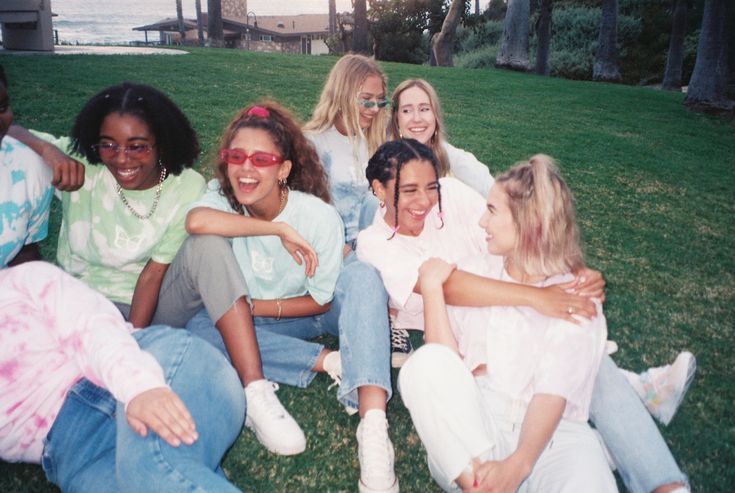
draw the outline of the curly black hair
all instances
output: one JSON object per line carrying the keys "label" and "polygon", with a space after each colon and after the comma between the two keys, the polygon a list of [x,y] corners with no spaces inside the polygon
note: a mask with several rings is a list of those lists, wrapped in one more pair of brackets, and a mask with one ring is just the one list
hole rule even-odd
{"label": "curly black hair", "polygon": [[90,99],[77,116],[71,132],[72,150],[84,156],[90,164],[97,164],[101,162],[100,156],[92,146],[99,142],[99,132],[105,117],[114,112],[133,115],[139,118],[148,125],[155,139],[159,160],[170,174],[178,175],[186,168],[192,167],[200,152],[198,138],[187,117],[171,99],[159,90],[151,86],[124,81],[122,84],[109,87],[101,91]]}
{"label": "curly black hair", "polygon": [[[440,174],[440,164],[437,158],[430,148],[414,139],[400,139],[384,143],[369,160],[366,172],[366,176],[371,189],[373,180],[378,180],[383,186],[387,186],[388,180],[395,179],[394,206],[397,210],[399,196],[401,168],[408,162],[414,160],[426,161],[432,165],[438,182]],[[441,188],[439,184],[437,191],[439,212],[442,213]],[[398,224],[398,218],[396,214],[393,235],[387,239],[391,239],[396,235]],[[440,214],[441,224],[440,228],[444,226],[444,221]]]}

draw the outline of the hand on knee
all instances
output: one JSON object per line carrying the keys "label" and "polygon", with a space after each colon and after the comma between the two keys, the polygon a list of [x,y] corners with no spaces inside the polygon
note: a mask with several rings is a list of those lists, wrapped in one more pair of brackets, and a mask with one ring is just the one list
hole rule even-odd
{"label": "hand on knee", "polygon": [[173,391],[164,387],[152,389],[139,394],[130,401],[127,407],[126,414],[127,420],[131,428],[137,433],[143,437],[147,436],[149,428],[169,444],[174,447],[178,447],[182,442],[188,445],[193,444],[198,438],[194,421],[185,405]]}

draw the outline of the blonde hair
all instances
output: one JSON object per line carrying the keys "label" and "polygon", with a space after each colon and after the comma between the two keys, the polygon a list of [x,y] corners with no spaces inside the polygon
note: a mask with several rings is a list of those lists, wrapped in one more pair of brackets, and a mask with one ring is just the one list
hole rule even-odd
{"label": "blonde hair", "polygon": [[391,99],[392,114],[388,124],[388,135],[390,140],[395,140],[403,137],[400,131],[398,121],[398,113],[400,105],[400,98],[403,92],[414,87],[418,88],[426,93],[435,118],[436,129],[430,140],[426,145],[429,146],[439,161],[439,166],[440,177],[446,176],[449,173],[450,167],[449,159],[444,147],[446,139],[446,134],[444,129],[443,114],[438,96],[432,85],[425,80],[421,79],[409,79],[400,83],[393,92]]}
{"label": "blonde hair", "polygon": [[358,54],[348,54],[340,58],[329,73],[317,105],[314,110],[311,120],[304,125],[304,130],[309,131],[320,132],[341,121],[353,146],[357,147],[357,139],[363,138],[367,141],[368,155],[372,155],[385,140],[386,132],[386,122],[382,112],[375,117],[369,127],[364,130],[360,128],[359,119],[358,93],[368,77],[375,76],[381,78],[383,92],[387,92],[387,82],[386,75],[373,59]]}
{"label": "blonde hair", "polygon": [[518,234],[515,250],[510,259],[528,275],[540,275],[549,276],[568,273],[584,267],[584,260],[576,218],[573,195],[560,173],[552,157],[542,154],[536,154],[527,161],[517,163],[507,171],[496,178],[496,185],[502,186],[508,197],[508,203]]}

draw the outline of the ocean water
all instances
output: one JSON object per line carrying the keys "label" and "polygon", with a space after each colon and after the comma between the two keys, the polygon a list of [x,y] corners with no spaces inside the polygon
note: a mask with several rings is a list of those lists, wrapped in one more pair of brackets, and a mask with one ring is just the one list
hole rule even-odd
{"label": "ocean water", "polygon": [[[133,41],[142,41],[146,38],[143,32],[133,31],[132,28],[154,23],[163,19],[176,17],[176,0],[51,0],[51,9],[57,16],[53,18],[53,24],[61,43],[84,44],[88,43],[121,44]],[[306,13],[328,13],[328,0],[248,0],[248,10],[258,15],[292,15]],[[184,18],[196,18],[195,0],[182,0]],[[352,11],[351,0],[336,0],[337,12]],[[207,11],[207,0],[201,0],[202,10]],[[157,33],[149,33],[149,39],[157,39]]]}

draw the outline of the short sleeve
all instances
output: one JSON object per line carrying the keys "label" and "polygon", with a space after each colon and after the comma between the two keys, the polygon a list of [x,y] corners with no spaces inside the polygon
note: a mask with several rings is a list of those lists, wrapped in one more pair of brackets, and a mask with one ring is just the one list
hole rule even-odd
{"label": "short sleeve", "polygon": [[222,193],[220,184],[218,180],[214,179],[208,182],[206,186],[206,190],[202,196],[190,204],[187,209],[187,213],[195,208],[204,207],[231,213],[234,212],[227,200]]}
{"label": "short sleeve", "polygon": [[605,318],[598,303],[598,314],[594,319],[583,321],[580,326],[561,320],[554,320],[545,332],[544,340],[542,344],[544,348],[543,355],[536,368],[534,376],[534,393],[546,393],[564,397],[572,408],[583,409],[585,414],[590,402],[593,385],[604,350],[607,331]]}
{"label": "short sleeve", "polygon": [[169,192],[176,195],[176,200],[166,206],[175,210],[163,236],[151,255],[151,259],[162,264],[170,264],[173,260],[188,234],[185,227],[186,216],[189,209],[188,205],[202,197],[205,190],[205,182],[199,173],[189,169],[185,169],[178,178],[178,183],[171,183],[176,186]]}
{"label": "short sleeve", "polygon": [[336,284],[342,268],[344,240],[344,226],[338,213],[333,207],[325,204],[324,212],[319,220],[314,222],[318,225],[318,233],[312,235],[313,239],[312,246],[317,252],[319,264],[313,277],[306,279],[306,286],[309,293],[318,304],[323,305],[331,301],[334,295]]}
{"label": "short sleeve", "polygon": [[357,248],[357,255],[359,259],[373,266],[379,271],[385,287],[392,301],[401,307],[405,307],[418,281],[418,270],[425,259],[424,256],[411,254],[411,250],[402,247],[403,238],[397,235],[389,240],[391,233],[386,231],[376,223],[361,232],[358,237]]}

